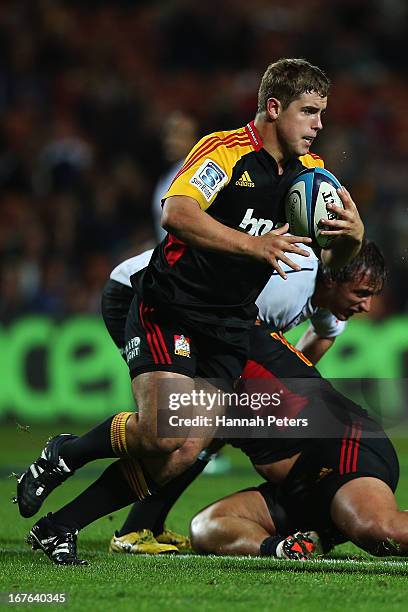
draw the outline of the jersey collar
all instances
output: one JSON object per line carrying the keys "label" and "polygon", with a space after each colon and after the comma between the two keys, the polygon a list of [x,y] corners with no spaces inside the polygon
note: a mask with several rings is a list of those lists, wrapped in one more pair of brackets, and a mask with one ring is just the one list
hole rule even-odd
{"label": "jersey collar", "polygon": [[245,130],[250,139],[251,142],[255,150],[258,151],[263,148],[263,142],[261,137],[257,129],[255,128],[254,120],[250,122],[245,126]]}

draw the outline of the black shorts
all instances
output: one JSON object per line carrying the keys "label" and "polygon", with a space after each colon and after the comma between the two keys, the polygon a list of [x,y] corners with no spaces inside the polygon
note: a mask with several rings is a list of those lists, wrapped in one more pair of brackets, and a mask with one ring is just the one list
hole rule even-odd
{"label": "black shorts", "polygon": [[250,338],[250,344],[247,364],[243,376],[248,378],[252,378],[273,375],[279,378],[321,378],[320,373],[303,354],[287,341],[285,337],[281,332],[268,328],[263,325],[255,325],[251,331]]}
{"label": "black shorts", "polygon": [[340,543],[346,540],[335,527],[330,518],[330,508],[333,497],[343,484],[351,480],[362,477],[374,477],[386,483],[394,493],[398,483],[399,473],[398,459],[392,444],[384,432],[377,437],[365,436],[365,431],[356,425],[353,429],[346,428],[343,439],[312,440],[295,463],[284,482],[278,485],[263,483],[257,488],[264,497],[278,533],[284,537],[296,531],[316,530],[330,546]]}
{"label": "black shorts", "polygon": [[279,333],[258,325],[251,331],[249,358],[242,375],[242,379],[269,379],[271,385],[270,392],[277,388],[284,388],[285,404],[280,405],[281,416],[304,418],[308,420],[310,426],[302,430],[298,428],[295,436],[291,437],[290,429],[273,432],[270,438],[257,438],[255,431],[252,438],[228,440],[232,445],[241,449],[255,465],[265,465],[289,457],[307,448],[310,438],[327,438],[337,440],[342,439],[344,430],[354,419],[365,423],[365,427],[376,436],[378,431],[378,425],[369,418],[365,410],[336,390],[327,380],[323,379],[317,369]]}
{"label": "black shorts", "polygon": [[128,365],[132,379],[140,373],[154,371],[168,371],[186,375],[192,378],[199,377],[234,381],[239,377],[246,363],[249,346],[249,330],[241,328],[212,327],[212,336],[208,337],[204,326],[194,325],[179,321],[173,315],[169,317],[164,311],[146,304],[134,293],[133,289],[110,279],[105,286],[102,296],[102,313],[106,327]]}

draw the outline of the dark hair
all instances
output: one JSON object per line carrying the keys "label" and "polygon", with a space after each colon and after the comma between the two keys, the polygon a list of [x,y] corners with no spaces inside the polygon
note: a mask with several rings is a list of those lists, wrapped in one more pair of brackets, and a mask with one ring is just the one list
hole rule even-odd
{"label": "dark hair", "polygon": [[269,65],[262,78],[258,94],[258,114],[266,111],[267,100],[272,97],[276,98],[281,102],[283,109],[287,108],[292,101],[300,97],[302,93],[307,93],[316,92],[322,97],[327,97],[331,82],[322,70],[303,59],[281,59]]}
{"label": "dark hair", "polygon": [[378,287],[378,291],[381,291],[385,282],[387,274],[384,257],[378,246],[372,241],[365,240],[357,256],[346,266],[337,270],[333,270],[322,264],[319,265],[318,274],[323,281],[333,281],[339,283],[345,283],[354,280],[360,279],[364,274],[368,273],[370,277],[370,284],[374,287]]}

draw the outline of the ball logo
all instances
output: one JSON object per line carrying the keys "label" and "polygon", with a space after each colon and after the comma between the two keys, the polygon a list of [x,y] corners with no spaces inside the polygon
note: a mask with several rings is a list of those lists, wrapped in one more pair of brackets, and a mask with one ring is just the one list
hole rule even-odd
{"label": "ball logo", "polygon": [[326,184],[322,184],[322,192],[321,194],[325,204],[334,204],[336,203],[335,196],[333,190],[329,188],[329,189],[325,191],[324,189],[328,189],[326,188],[330,187]]}
{"label": "ball logo", "polygon": [[330,204],[343,207],[341,200],[336,190],[336,187],[324,181],[323,180],[320,184],[315,206],[314,217],[314,233],[319,242],[320,246],[324,247],[328,247],[333,240],[333,237],[329,236],[321,236],[321,230],[326,229],[322,220],[326,219],[333,220],[337,220],[338,218],[337,214],[333,211],[326,208]]}
{"label": "ball logo", "polygon": [[324,220],[332,220],[338,218],[336,211],[328,209],[329,205],[344,207],[337,191],[340,184],[337,178],[325,169],[317,167],[304,170],[296,177],[285,198],[285,207],[286,219],[290,226],[289,230],[292,234],[311,237],[315,245],[327,249],[334,238],[320,233],[325,229]]}
{"label": "ball logo", "polygon": [[300,181],[291,187],[286,200],[286,219],[289,224],[289,228],[292,233],[302,235],[308,231],[307,209],[302,206],[302,202],[304,202],[306,197],[305,190],[305,185],[303,181]]}
{"label": "ball logo", "polygon": [[301,192],[297,189],[293,189],[289,195],[288,200],[288,210],[289,214],[287,220],[290,226],[293,227],[295,221],[298,217],[301,210]]}

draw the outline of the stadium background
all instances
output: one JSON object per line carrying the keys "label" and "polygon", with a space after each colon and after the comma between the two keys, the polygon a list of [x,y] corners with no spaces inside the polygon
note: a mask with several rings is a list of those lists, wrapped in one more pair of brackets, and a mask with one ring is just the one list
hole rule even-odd
{"label": "stadium background", "polygon": [[[332,377],[404,380],[408,370],[408,206],[406,173],[408,146],[408,88],[406,76],[407,3],[403,0],[229,0],[196,3],[189,0],[69,0],[3,0],[0,8],[0,491],[7,501],[16,488],[7,475],[24,468],[37,454],[47,436],[60,432],[64,420],[78,434],[105,415],[131,407],[128,373],[104,329],[99,312],[100,291],[114,264],[154,244],[150,202],[156,181],[167,168],[160,142],[164,121],[173,110],[184,110],[198,120],[201,134],[242,125],[255,115],[257,82],[268,63],[284,56],[302,56],[325,69],[333,82],[325,126],[314,149],[353,194],[364,219],[369,237],[377,241],[385,253],[391,277],[382,296],[376,299],[370,316],[355,319],[320,365],[323,373]],[[0,548],[5,552],[0,589],[66,590],[72,598],[70,609],[111,609],[113,601],[121,601],[121,609],[134,610],[134,593],[140,610],[167,608],[170,600],[174,610],[199,609],[270,609],[320,609],[341,610],[352,595],[354,610],[381,609],[406,610],[406,565],[389,565],[343,561],[362,553],[352,546],[342,548],[333,567],[323,564],[282,573],[288,567],[269,559],[252,563],[235,560],[177,559],[177,567],[169,560],[108,558],[105,548],[113,529],[110,516],[89,527],[80,538],[81,553],[98,561],[84,578],[52,567],[40,556],[33,556],[22,542],[32,521],[23,521],[10,503],[1,508]],[[227,476],[206,476],[206,487],[198,481],[175,509],[169,526],[184,531],[193,512],[219,495],[257,483],[245,457],[231,454],[232,469]],[[51,496],[44,508],[47,512],[70,499],[100,473],[100,465],[84,470]],[[401,428],[394,433],[401,460],[400,504],[407,508],[408,443]],[[407,393],[386,381],[373,389],[382,406],[400,408]],[[117,528],[124,513],[114,516]],[[358,571],[358,590],[352,585]]]}

